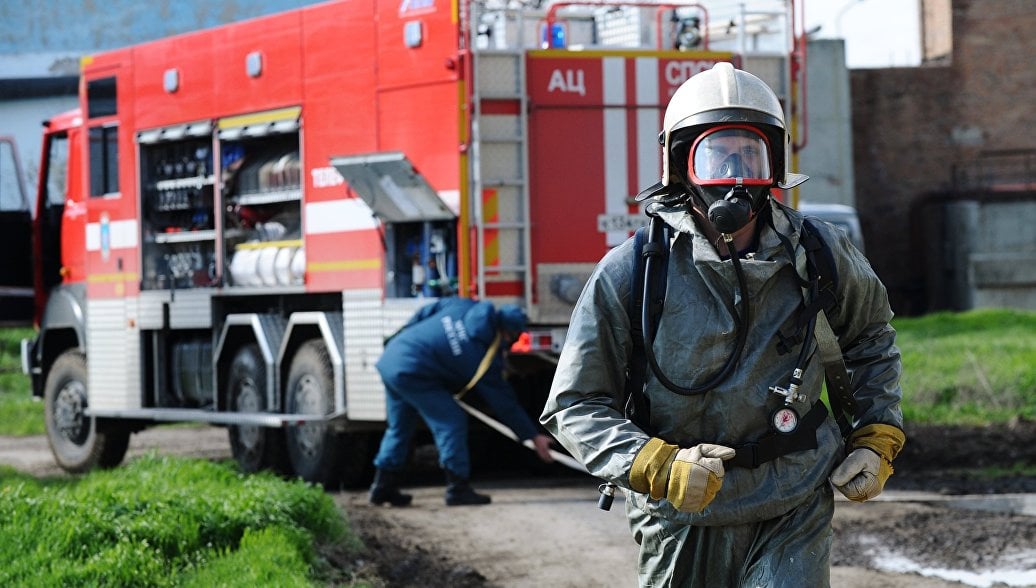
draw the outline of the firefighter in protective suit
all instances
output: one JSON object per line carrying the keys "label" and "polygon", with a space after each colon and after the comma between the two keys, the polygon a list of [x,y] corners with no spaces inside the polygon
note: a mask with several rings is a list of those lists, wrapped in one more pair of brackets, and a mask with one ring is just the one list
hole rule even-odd
{"label": "firefighter in protective suit", "polygon": [[[826,223],[816,222],[818,235],[831,251],[838,274],[836,306],[824,313],[844,356],[856,405],[847,442],[820,397],[824,371],[814,347],[788,350],[797,319],[805,310],[803,216],[773,200],[770,188],[790,188],[807,178],[786,172],[789,139],[781,106],[774,92],[757,77],[722,63],[687,80],[674,94],[663,117],[663,180],[640,195],[671,229],[664,304],[650,348],[657,365],[647,369],[642,393],[649,413],[627,416],[624,383],[633,347],[633,318],[628,311],[634,263],[632,239],[609,252],[600,262],[577,303],[541,422],[592,474],[623,489],[630,528],[640,548],[639,579],[642,586],[828,586],[834,487],[853,501],[865,501],[879,494],[905,441],[899,404],[901,364],[885,288],[844,234]],[[793,377],[798,393],[786,393]]]}
{"label": "firefighter in protective suit", "polygon": [[503,354],[525,329],[527,318],[523,310],[516,305],[502,305],[498,310],[490,303],[449,296],[422,307],[387,343],[383,354],[376,364],[386,390],[387,426],[374,462],[377,469],[369,497],[371,504],[409,505],[412,497],[399,491],[399,478],[407,462],[411,442],[419,417],[425,421],[432,434],[447,481],[445,501],[448,506],[488,504],[491,497],[477,493],[469,486],[470,464],[468,446],[468,416],[453,398],[470,393],[477,394],[491,407],[496,416],[522,440],[531,440],[540,458],[551,462],[549,436],[538,432],[535,423],[519,404],[511,386],[503,377]]}

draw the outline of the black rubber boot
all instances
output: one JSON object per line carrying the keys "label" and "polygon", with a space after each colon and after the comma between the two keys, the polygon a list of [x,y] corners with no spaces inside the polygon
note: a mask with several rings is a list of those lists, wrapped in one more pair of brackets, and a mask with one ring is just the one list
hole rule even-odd
{"label": "black rubber boot", "polygon": [[370,489],[369,498],[370,503],[376,505],[381,505],[386,503],[397,507],[410,505],[412,501],[412,496],[408,494],[404,494],[399,491],[398,485],[399,473],[386,470],[378,469],[376,471],[374,481]]}
{"label": "black rubber boot", "polygon": [[445,502],[447,506],[480,505],[490,504],[491,500],[490,496],[476,493],[470,485],[468,479],[458,476],[446,469],[447,486],[445,496]]}

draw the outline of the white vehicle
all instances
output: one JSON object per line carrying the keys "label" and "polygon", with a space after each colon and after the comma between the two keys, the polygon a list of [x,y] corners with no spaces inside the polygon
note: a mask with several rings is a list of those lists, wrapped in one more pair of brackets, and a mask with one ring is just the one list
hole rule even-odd
{"label": "white vehicle", "polygon": [[846,232],[853,243],[860,251],[864,251],[863,237],[858,215],[854,207],[842,204],[800,202],[798,208],[804,215],[818,218],[832,224]]}

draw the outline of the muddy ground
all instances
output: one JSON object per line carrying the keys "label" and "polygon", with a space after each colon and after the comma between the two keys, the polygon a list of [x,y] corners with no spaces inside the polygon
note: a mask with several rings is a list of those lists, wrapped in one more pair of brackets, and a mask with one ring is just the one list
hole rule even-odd
{"label": "muddy ground", "polygon": [[[853,588],[878,588],[1026,585],[1036,577],[1036,519],[1028,515],[957,508],[954,498],[966,495],[1036,493],[1036,476],[990,475],[1023,465],[1036,466],[1036,422],[1019,421],[1003,426],[976,428],[908,427],[908,444],[896,463],[896,472],[881,499],[862,505],[839,500],[835,509],[832,585]],[[482,472],[479,488],[495,496],[491,507],[446,508],[442,504],[442,484],[419,472],[410,485],[416,501],[411,509],[370,508],[362,491],[345,491],[337,496],[369,548],[360,565],[375,569],[386,587],[451,586],[474,588],[493,586],[635,586],[636,546],[625,528],[620,500],[609,514],[596,510],[593,480],[538,469],[531,484],[492,472]],[[561,504],[560,509],[549,509],[546,504]],[[523,465],[536,470],[531,460]]]}
{"label": "muddy ground", "polygon": [[[342,573],[336,577],[364,577],[376,586],[531,587],[635,586],[636,548],[625,525],[620,498],[608,513],[596,509],[596,481],[556,466],[542,466],[524,449],[490,446],[489,454],[507,469],[479,463],[475,473],[475,487],[493,495],[493,504],[485,507],[446,508],[442,502],[443,483],[434,467],[434,448],[419,449],[407,488],[415,494],[415,506],[403,510],[368,506],[364,489],[347,489],[333,494],[368,547],[360,557],[326,554]],[[861,506],[840,499],[835,510],[832,585],[853,588],[934,588],[960,585],[943,578],[923,577],[917,571],[959,570],[971,586],[1026,585],[994,571],[1023,571],[1022,578],[1036,578],[1036,520],[1033,516],[956,508],[951,503],[963,495],[1036,493],[1036,476],[988,476],[991,472],[1036,465],[1036,422],[1019,421],[1009,425],[985,428],[908,427],[908,442],[884,495]],[[217,459],[230,457],[224,430],[158,427],[132,437],[129,458],[154,450]],[[0,462],[39,475],[58,474],[43,438],[0,438]],[[480,444],[478,454],[487,455]]]}

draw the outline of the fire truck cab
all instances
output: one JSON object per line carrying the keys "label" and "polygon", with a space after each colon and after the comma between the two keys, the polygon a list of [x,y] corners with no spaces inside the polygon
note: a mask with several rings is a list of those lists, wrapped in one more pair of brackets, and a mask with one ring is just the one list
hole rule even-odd
{"label": "fire truck cab", "polygon": [[150,42],[83,58],[79,110],[55,117],[46,124],[35,228],[37,337],[23,346],[23,363],[45,408],[48,436],[58,464],[72,473],[120,464],[132,432],[161,422],[192,421],[227,426],[233,457],[246,472],[269,468],[323,484],[362,483],[385,418],[384,392],[374,365],[388,336],[434,296],[458,295],[523,305],[531,319],[530,333],[509,356],[523,400],[538,413],[575,300],[597,261],[645,219],[631,197],[658,179],[661,167],[656,137],[668,97],[688,76],[729,59],[767,79],[793,109],[794,10],[762,16],[779,28],[777,50],[751,52],[760,20],[742,13],[725,50],[703,4],[587,1],[514,8],[499,2],[337,0],[252,20]]}

